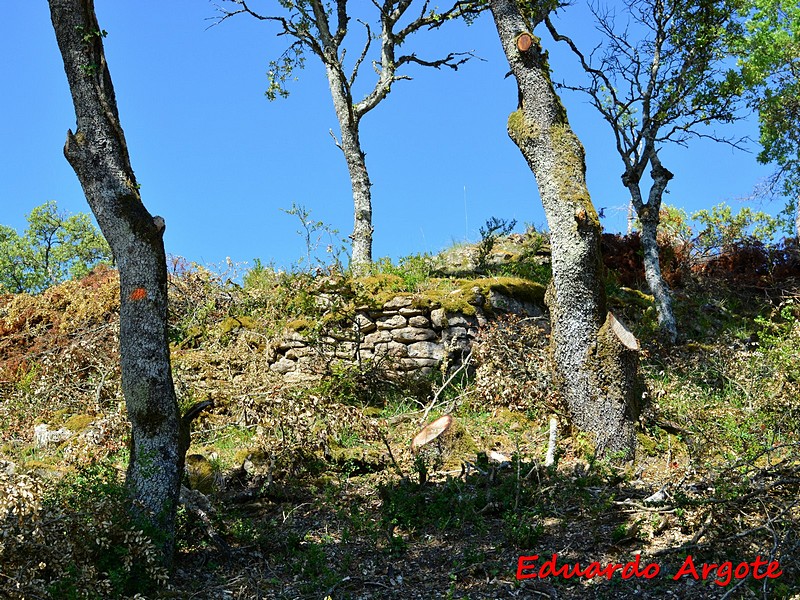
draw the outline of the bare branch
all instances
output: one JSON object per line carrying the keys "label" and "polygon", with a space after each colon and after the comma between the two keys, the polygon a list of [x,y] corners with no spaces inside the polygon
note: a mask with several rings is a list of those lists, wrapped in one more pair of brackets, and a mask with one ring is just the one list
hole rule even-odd
{"label": "bare branch", "polygon": [[458,67],[475,57],[474,52],[452,52],[443,58],[429,61],[421,59],[414,54],[401,56],[397,61],[397,67],[409,63],[413,63],[428,67],[439,69],[442,67],[447,67],[458,71]]}
{"label": "bare branch", "polygon": [[359,22],[366,28],[366,42],[359,57],[355,63],[350,77],[348,81],[349,86],[352,87],[358,74],[360,68],[367,55],[371,45],[372,39],[372,33],[369,24],[359,19]]}

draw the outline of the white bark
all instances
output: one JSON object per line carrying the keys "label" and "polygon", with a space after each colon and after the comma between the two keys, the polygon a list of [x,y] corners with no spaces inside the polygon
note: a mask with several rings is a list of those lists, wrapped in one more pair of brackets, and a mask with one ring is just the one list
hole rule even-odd
{"label": "white bark", "polygon": [[640,186],[641,171],[631,166],[622,178],[631,195],[631,201],[636,210],[641,226],[641,236],[645,277],[648,287],[653,295],[658,317],[659,328],[670,343],[675,344],[678,335],[676,321],[673,310],[671,290],[662,275],[660,265],[657,232],[663,195],[668,183],[673,177],[672,173],[663,167],[655,151],[651,151],[650,160],[652,167],[651,176],[653,180],[646,205],[643,201]]}
{"label": "white bark", "polygon": [[354,208],[354,228],[351,237],[352,241],[351,268],[356,275],[364,274],[369,268],[372,262],[372,238],[373,230],[372,221],[371,184],[359,136],[360,117],[352,105],[352,99],[340,64],[333,60],[326,64],[326,71],[335,111],[340,128],[341,137],[338,144],[345,158],[351,183]]}

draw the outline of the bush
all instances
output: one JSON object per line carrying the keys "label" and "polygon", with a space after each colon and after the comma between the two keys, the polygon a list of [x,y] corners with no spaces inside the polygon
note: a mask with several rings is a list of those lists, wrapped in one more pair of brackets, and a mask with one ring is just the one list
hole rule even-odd
{"label": "bush", "polygon": [[4,581],[0,581],[0,595],[8,599],[39,598],[65,599],[82,598],[94,599],[127,598],[167,582],[167,571],[159,565],[160,553],[150,538],[133,523],[127,512],[125,492],[112,465],[93,465],[66,477],[48,488],[37,477],[0,471],[0,562],[3,566]]}
{"label": "bush", "polygon": [[483,403],[493,405],[545,413],[551,400],[552,383],[548,364],[548,349],[549,337],[543,327],[534,319],[512,315],[496,320],[482,330],[473,348],[477,366],[475,378],[476,392]]}

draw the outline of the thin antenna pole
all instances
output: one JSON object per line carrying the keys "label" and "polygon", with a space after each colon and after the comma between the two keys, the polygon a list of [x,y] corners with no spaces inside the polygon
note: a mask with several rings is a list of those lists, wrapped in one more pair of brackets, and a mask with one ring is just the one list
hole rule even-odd
{"label": "thin antenna pole", "polygon": [[465,236],[464,241],[468,241],[469,236],[468,235],[468,222],[467,199],[467,190],[466,185],[463,187],[464,195],[464,200],[465,222]]}

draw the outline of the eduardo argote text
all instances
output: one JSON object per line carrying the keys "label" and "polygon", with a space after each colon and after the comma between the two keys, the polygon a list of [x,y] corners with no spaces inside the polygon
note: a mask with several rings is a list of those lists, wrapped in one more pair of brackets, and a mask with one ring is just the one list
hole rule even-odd
{"label": "eduardo argote text", "polygon": [[691,555],[687,556],[678,570],[673,574],[662,574],[660,565],[653,563],[642,564],[641,555],[637,554],[633,560],[626,563],[609,563],[604,565],[597,562],[589,562],[583,569],[579,563],[563,564],[559,563],[557,554],[553,554],[549,559],[539,562],[539,555],[519,556],[516,577],[520,580],[526,579],[556,577],[567,579],[575,577],[589,579],[603,577],[610,580],[616,575],[622,579],[652,579],[659,576],[669,576],[676,581],[682,578],[692,578],[696,580],[704,580],[713,579],[714,583],[720,586],[727,586],[733,579],[740,580],[752,575],[755,580],[773,579],[783,574],[778,561],[768,561],[759,556],[750,562],[740,562],[736,564],[730,561],[719,563],[696,563]]}

